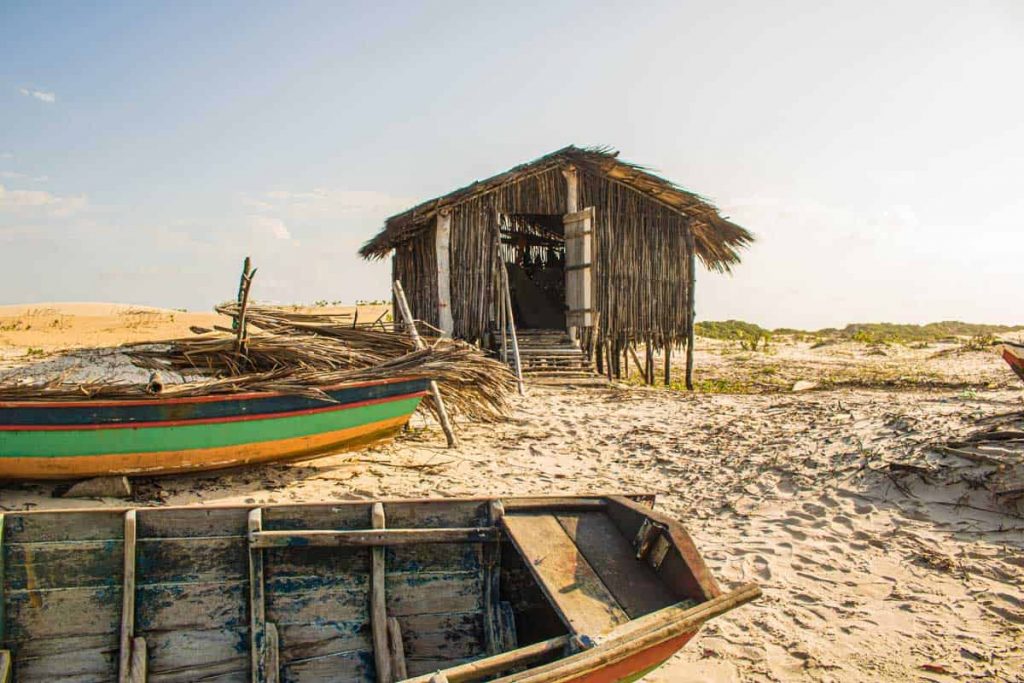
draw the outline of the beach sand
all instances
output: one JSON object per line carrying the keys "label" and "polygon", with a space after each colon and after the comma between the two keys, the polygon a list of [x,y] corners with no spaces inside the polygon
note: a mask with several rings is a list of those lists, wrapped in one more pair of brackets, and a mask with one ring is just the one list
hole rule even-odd
{"label": "beach sand", "polygon": [[[1024,680],[1024,519],[1021,508],[996,499],[985,489],[927,479],[891,465],[924,459],[927,445],[971,430],[977,417],[1024,408],[1023,388],[991,349],[957,353],[956,345],[914,349],[849,344],[812,348],[810,343],[780,343],[765,353],[743,353],[728,343],[699,340],[696,378],[705,384],[738,387],[743,393],[693,393],[623,385],[602,388],[530,387],[506,423],[458,425],[462,445],[448,450],[437,425],[417,414],[412,429],[393,442],[311,461],[197,475],[142,479],[136,482],[137,504],[264,503],[383,497],[584,493],[657,493],[657,507],[684,523],[724,588],[752,580],[761,583],[765,597],[708,624],[686,649],[644,680],[659,683],[694,681],[888,681]],[[0,488],[0,503],[6,510],[124,505],[122,501],[54,499],[54,484],[24,483]],[[791,385],[801,380],[818,384],[818,389],[792,392]]]}

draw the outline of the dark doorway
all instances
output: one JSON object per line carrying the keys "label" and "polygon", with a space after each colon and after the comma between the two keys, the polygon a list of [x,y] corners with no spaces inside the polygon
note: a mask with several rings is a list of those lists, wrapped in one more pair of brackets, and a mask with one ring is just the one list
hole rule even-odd
{"label": "dark doorway", "polygon": [[525,329],[565,329],[565,245],[563,219],[562,215],[534,214],[511,214],[500,216],[501,256],[506,264],[516,326]]}

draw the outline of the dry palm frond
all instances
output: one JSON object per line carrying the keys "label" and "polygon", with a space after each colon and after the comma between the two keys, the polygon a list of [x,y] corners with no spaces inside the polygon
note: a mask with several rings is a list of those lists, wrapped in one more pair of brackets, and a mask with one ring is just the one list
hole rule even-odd
{"label": "dry palm frond", "polygon": [[[249,335],[240,351],[233,333],[211,332],[188,338],[125,345],[117,348],[140,367],[173,372],[198,380],[166,385],[160,397],[181,397],[261,391],[289,393],[331,400],[322,390],[343,384],[401,377],[436,380],[451,411],[475,419],[494,419],[505,413],[507,396],[515,380],[505,365],[485,357],[478,349],[462,342],[446,339],[428,339],[429,347],[418,351],[405,333],[345,326],[327,316],[300,314],[269,307],[252,305],[246,312],[248,323],[261,329]],[[28,384],[9,381],[0,383],[0,400],[80,400],[84,398],[125,399],[151,397],[142,384],[91,382],[73,385],[59,380],[42,383]],[[237,314],[237,304],[225,304],[216,310],[227,315]]]}

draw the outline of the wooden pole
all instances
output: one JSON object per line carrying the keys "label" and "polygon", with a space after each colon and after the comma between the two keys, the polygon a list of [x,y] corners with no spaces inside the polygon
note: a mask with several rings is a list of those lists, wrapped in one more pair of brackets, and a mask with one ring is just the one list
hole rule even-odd
{"label": "wooden pole", "polygon": [[693,369],[695,307],[695,285],[696,263],[695,244],[691,226],[687,225],[686,236],[686,244],[688,251],[688,284],[687,293],[688,319],[685,379],[686,390],[693,391],[692,373]]}
{"label": "wooden pole", "polygon": [[240,281],[238,299],[239,308],[237,320],[235,318],[236,342],[236,351],[241,353],[247,339],[247,329],[246,312],[252,280],[257,270],[255,269],[250,270],[251,262],[250,257],[246,257],[243,264],[243,271]]}
{"label": "wooden pole", "polygon": [[[419,335],[400,281],[396,279],[393,284],[393,292],[405,325],[417,349],[425,349],[426,345]],[[430,389],[437,411],[439,421],[446,437],[449,448],[457,447],[458,443],[452,427],[436,380],[430,380]]]}
{"label": "wooden pole", "polygon": [[664,371],[664,383],[666,387],[671,386],[671,353],[672,347],[667,342],[665,350]]}
{"label": "wooden pole", "polygon": [[501,270],[507,324],[508,322],[513,355],[515,364],[514,368],[518,386],[519,395],[525,395],[524,384],[522,374],[521,358],[519,350],[517,336],[508,280],[507,272],[503,262]]}
{"label": "wooden pole", "polygon": [[[370,617],[377,683],[393,683],[391,664],[392,660],[389,645],[385,588],[385,550],[383,546],[377,546],[372,549],[371,583],[371,608]],[[385,529],[385,515],[382,504],[378,502],[373,504],[371,512],[371,525],[373,529]]]}
{"label": "wooden pole", "polygon": [[646,364],[645,370],[646,380],[647,385],[654,385],[654,366],[653,349],[651,339],[648,337],[646,345],[646,354],[645,358]]}

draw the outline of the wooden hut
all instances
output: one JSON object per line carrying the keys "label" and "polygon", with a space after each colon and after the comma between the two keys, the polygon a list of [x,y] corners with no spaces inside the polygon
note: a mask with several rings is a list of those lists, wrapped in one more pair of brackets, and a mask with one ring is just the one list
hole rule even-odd
{"label": "wooden hut", "polygon": [[489,346],[504,325],[503,284],[508,283],[515,323],[519,330],[560,330],[604,367],[621,373],[620,359],[639,361],[633,350],[642,345],[649,355],[642,372],[653,382],[652,351],[688,345],[691,359],[696,259],[712,270],[726,272],[739,261],[738,250],[754,239],[748,231],[722,217],[712,203],[634,164],[623,162],[612,149],[567,147],[419,205],[388,219],[383,229],[360,249],[362,257],[379,260],[392,254],[393,277],[402,281],[414,316],[455,337]]}

